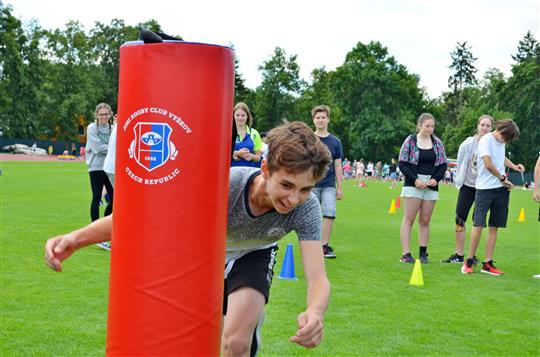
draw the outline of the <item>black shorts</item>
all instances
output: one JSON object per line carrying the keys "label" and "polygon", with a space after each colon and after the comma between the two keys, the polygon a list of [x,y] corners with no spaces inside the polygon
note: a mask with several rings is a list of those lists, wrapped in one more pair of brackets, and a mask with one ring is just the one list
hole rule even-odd
{"label": "black shorts", "polygon": [[229,263],[226,267],[232,264],[232,267],[226,275],[224,282],[223,314],[226,315],[227,307],[228,295],[237,289],[243,287],[250,287],[262,293],[265,298],[265,303],[268,303],[269,298],[269,294],[273,276],[273,268],[275,264],[277,251],[280,248],[276,245],[266,249],[258,250],[249,253]]}
{"label": "black shorts", "polygon": [[477,189],[475,199],[475,209],[473,217],[474,226],[486,227],[487,212],[490,211],[489,226],[492,227],[506,227],[509,203],[509,195],[510,193],[508,189],[504,187],[492,189]]}
{"label": "black shorts", "polygon": [[464,226],[468,216],[471,208],[475,200],[475,195],[476,191],[475,188],[464,185],[462,185],[459,191],[458,197],[456,205],[456,224],[461,225],[459,226]]}

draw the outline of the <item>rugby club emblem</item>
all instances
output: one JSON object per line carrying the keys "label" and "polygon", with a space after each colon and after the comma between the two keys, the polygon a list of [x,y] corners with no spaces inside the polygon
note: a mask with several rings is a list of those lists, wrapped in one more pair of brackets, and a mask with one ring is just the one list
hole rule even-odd
{"label": "rugby club emblem", "polygon": [[166,163],[170,159],[174,161],[178,153],[170,137],[173,129],[166,123],[157,123],[139,122],[134,127],[134,138],[128,150],[130,158],[134,158],[138,164],[150,172]]}

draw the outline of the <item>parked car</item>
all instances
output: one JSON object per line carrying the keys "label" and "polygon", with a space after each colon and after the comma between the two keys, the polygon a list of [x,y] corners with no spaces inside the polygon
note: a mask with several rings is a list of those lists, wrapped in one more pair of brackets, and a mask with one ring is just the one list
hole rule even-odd
{"label": "parked car", "polygon": [[12,145],[4,146],[2,149],[3,152],[7,152],[15,154],[22,154],[34,156],[46,156],[48,155],[46,150],[41,148],[37,147],[36,143],[30,147],[26,145],[22,144],[14,144]]}

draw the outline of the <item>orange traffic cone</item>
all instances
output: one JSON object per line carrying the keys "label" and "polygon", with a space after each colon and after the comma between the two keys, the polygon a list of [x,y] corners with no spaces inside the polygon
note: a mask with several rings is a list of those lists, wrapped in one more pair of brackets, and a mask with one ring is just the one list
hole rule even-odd
{"label": "orange traffic cone", "polygon": [[399,210],[400,206],[400,196],[398,196],[396,200],[396,208],[398,208]]}
{"label": "orange traffic cone", "polygon": [[388,213],[393,214],[397,213],[396,212],[396,205],[394,199],[393,200],[392,198],[391,203]]}

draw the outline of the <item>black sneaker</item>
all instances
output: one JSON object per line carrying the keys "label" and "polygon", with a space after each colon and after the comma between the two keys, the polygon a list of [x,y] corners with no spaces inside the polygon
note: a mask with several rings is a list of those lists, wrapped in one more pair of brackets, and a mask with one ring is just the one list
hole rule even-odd
{"label": "black sneaker", "polygon": [[475,265],[475,266],[479,264],[479,261],[476,256],[473,256],[473,265]]}
{"label": "black sneaker", "polygon": [[334,259],[336,258],[336,256],[332,248],[332,247],[327,244],[325,245],[323,245],[323,253],[325,258]]}
{"label": "black sneaker", "polygon": [[401,256],[400,262],[405,263],[415,263],[415,259],[412,257],[411,253],[407,253]]}
{"label": "black sneaker", "polygon": [[441,262],[448,263],[463,263],[464,261],[464,256],[461,256],[456,253],[452,255],[447,259],[445,260],[441,260]]}
{"label": "black sneaker", "polygon": [[420,255],[420,260],[421,264],[428,264],[429,262],[428,257],[428,253],[425,253]]}

